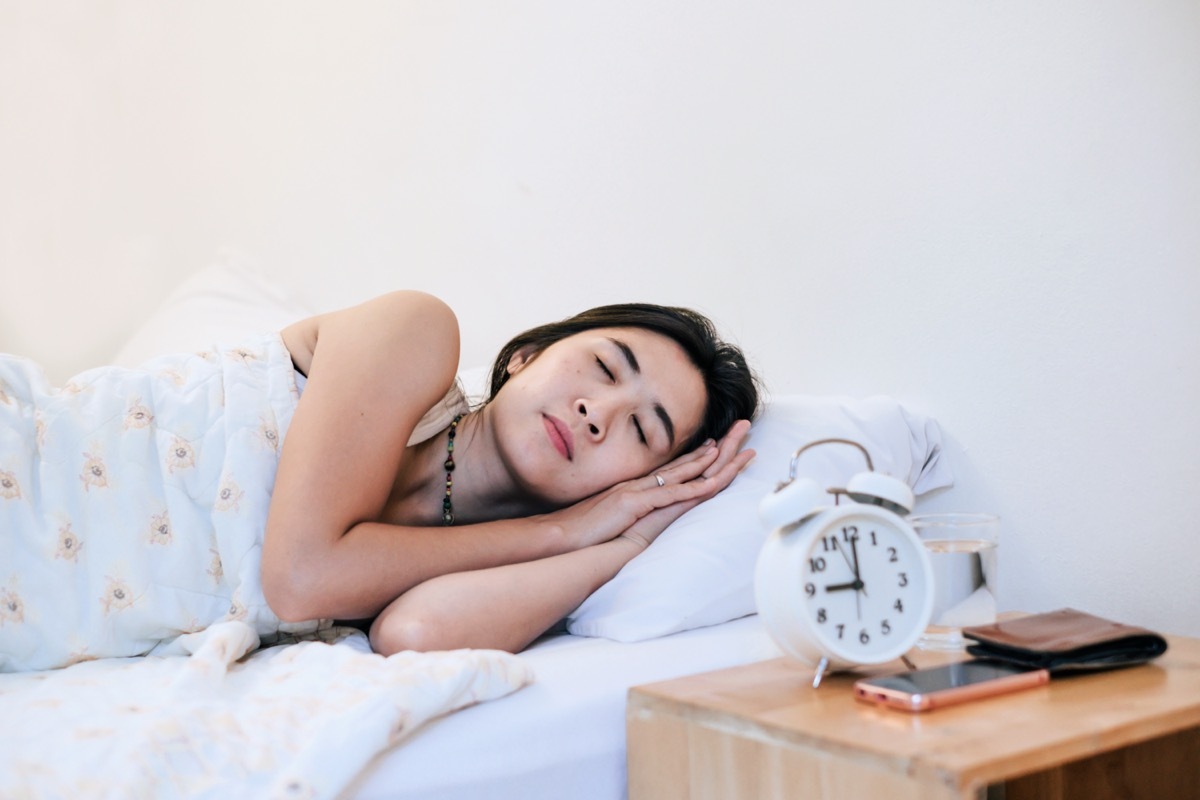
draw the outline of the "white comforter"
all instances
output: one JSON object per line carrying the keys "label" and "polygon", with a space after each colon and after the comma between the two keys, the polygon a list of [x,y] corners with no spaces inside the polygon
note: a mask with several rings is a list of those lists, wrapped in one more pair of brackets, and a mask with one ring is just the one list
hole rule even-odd
{"label": "white comforter", "polygon": [[475,703],[507,695],[533,680],[531,671],[519,657],[497,651],[469,650],[438,653],[402,653],[386,658],[371,653],[362,634],[345,628],[322,632],[324,639],[268,648],[239,661],[259,640],[246,623],[232,620],[178,640],[193,656],[101,660],[47,673],[0,674],[0,798],[167,798],[334,798],[374,755],[394,744],[432,718]]}
{"label": "white comforter", "polygon": [[259,571],[264,527],[281,445],[298,401],[295,375],[289,355],[277,333],[240,345],[159,357],[135,369],[104,367],[82,373],[60,389],[51,388],[40,368],[28,360],[0,355],[0,611],[0,672],[49,669],[95,658],[169,654],[173,639],[222,621],[241,620],[267,638],[277,631],[312,632],[318,624],[282,625],[263,598]]}

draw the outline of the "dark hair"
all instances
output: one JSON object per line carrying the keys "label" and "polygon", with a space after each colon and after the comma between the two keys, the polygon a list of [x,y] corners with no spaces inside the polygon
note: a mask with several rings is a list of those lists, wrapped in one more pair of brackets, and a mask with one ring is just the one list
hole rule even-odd
{"label": "dark hair", "polygon": [[708,438],[719,439],[736,420],[752,418],[759,407],[759,380],[750,368],[740,348],[720,339],[712,322],[704,315],[686,308],[637,303],[598,306],[561,321],[541,325],[517,335],[502,348],[495,360],[490,373],[488,400],[496,395],[509,378],[508,365],[514,355],[523,350],[532,358],[556,342],[584,331],[600,328],[640,328],[663,335],[678,343],[701,374],[708,397],[699,429],[681,448],[680,452],[691,450]]}

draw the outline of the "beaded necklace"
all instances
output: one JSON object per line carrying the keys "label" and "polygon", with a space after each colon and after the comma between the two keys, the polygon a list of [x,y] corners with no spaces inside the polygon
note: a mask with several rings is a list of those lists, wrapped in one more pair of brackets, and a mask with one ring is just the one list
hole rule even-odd
{"label": "beaded necklace", "polygon": [[446,486],[445,495],[442,502],[442,518],[444,526],[451,526],[454,522],[454,518],[452,502],[453,474],[455,467],[453,455],[456,429],[463,415],[459,413],[450,423],[448,435],[447,458],[444,464],[446,471]]}

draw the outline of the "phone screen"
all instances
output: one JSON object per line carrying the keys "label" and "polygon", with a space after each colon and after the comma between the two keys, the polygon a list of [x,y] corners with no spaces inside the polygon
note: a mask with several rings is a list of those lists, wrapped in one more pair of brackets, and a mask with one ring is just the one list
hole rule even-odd
{"label": "phone screen", "polygon": [[971,660],[953,664],[871,679],[870,684],[910,694],[924,694],[977,684],[1031,671],[1031,668],[986,661]]}

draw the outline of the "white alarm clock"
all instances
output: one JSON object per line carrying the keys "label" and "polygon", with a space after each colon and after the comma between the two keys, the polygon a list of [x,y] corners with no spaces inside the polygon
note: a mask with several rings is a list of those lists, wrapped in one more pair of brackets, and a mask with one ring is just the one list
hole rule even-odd
{"label": "white alarm clock", "polygon": [[[902,657],[917,641],[930,621],[934,597],[930,560],[917,534],[905,519],[914,505],[912,490],[900,480],[875,472],[868,452],[858,443],[843,439],[823,439],[804,446],[793,454],[788,479],[760,503],[760,516],[770,531],[756,566],[755,589],[757,607],[768,633],[787,655],[815,667],[814,688],[827,670],[882,663]],[[819,444],[851,444],[864,453],[869,471],[851,477],[845,489],[824,489],[811,479],[796,479],[796,462],[804,451]],[[828,490],[838,499],[834,506],[822,505]]]}

